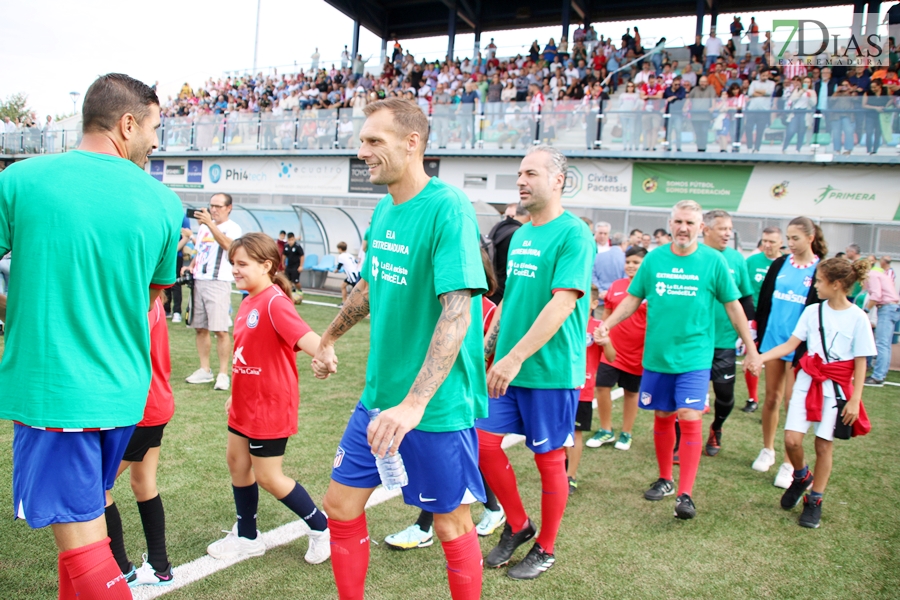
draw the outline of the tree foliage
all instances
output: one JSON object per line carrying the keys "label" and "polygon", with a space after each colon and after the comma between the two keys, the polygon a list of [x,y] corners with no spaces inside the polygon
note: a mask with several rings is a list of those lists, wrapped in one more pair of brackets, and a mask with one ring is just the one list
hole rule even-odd
{"label": "tree foliage", "polygon": [[30,111],[27,105],[28,96],[24,93],[20,92],[11,95],[4,99],[0,100],[0,121],[7,117],[12,120],[21,119],[27,115]]}

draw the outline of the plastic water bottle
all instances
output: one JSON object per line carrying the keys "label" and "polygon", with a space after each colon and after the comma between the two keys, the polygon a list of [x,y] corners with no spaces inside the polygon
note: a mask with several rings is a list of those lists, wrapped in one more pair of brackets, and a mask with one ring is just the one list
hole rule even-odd
{"label": "plastic water bottle", "polygon": [[[388,490],[394,490],[408,485],[408,476],[401,456],[398,452],[394,454],[386,454],[384,458],[378,458],[376,455],[376,464],[383,487]],[[380,413],[380,409],[372,409],[367,412],[370,422],[375,420]]]}

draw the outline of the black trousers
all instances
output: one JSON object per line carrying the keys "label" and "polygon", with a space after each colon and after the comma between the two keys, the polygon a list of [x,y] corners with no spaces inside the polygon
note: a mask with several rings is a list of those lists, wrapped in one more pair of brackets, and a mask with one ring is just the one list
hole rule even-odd
{"label": "black trousers", "polygon": [[[164,305],[165,312],[168,316],[174,313],[181,313],[182,301],[182,285],[175,285],[166,290],[166,301]],[[183,255],[179,254],[176,259],[176,277],[180,277],[181,273],[180,272],[183,266]]]}

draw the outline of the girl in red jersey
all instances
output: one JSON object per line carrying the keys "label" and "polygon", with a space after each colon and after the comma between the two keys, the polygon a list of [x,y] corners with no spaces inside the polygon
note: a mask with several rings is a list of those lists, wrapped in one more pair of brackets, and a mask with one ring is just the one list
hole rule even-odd
{"label": "girl in red jersey", "polygon": [[[601,338],[598,334],[598,330],[603,322],[589,316],[586,335],[586,378],[585,383],[581,390],[575,421],[574,438],[574,445],[566,448],[567,462],[567,474],[570,496],[574,494],[578,487],[577,478],[577,472],[583,450],[583,431],[591,431],[592,409],[592,402],[595,393],[596,375],[602,356],[607,360],[612,362],[616,361],[616,351],[609,338]],[[599,305],[599,288],[595,285],[591,285],[591,293],[590,316]]]}
{"label": "girl in red jersey", "polygon": [[278,272],[279,256],[275,242],[266,234],[250,233],[233,241],[229,249],[229,258],[237,287],[249,293],[242,303],[235,319],[232,394],[226,403],[228,418],[227,462],[230,470],[238,521],[226,537],[209,545],[207,551],[213,558],[224,559],[265,554],[265,545],[256,527],[256,516],[260,485],[304,520],[310,528],[308,550],[304,559],[313,565],[323,562],[330,557],[330,536],[325,515],[318,509],[304,488],[282,472],[282,462],[288,438],[297,432],[299,393],[296,352],[301,350],[313,356],[321,338],[298,316],[291,298],[291,284]]}
{"label": "girl in red jersey", "polygon": [[[612,411],[611,388],[617,384],[624,389],[622,430],[615,444],[616,449],[629,450],[632,442],[632,429],[638,409],[638,396],[643,370],[642,363],[646,326],[646,302],[643,302],[635,313],[611,332],[610,337],[617,352],[614,361],[602,356],[596,379],[598,416],[600,421],[600,429],[585,444],[589,447],[598,447],[616,440],[612,428]],[[628,287],[647,253],[645,248],[634,246],[626,252],[625,272],[626,277],[613,282],[608,290],[604,304],[603,320],[607,319],[627,294]]]}
{"label": "girl in red jersey", "polygon": [[150,339],[150,353],[152,376],[143,418],[137,425],[119,467],[117,477],[130,467],[130,484],[137,502],[148,549],[143,565],[138,569],[128,560],[124,542],[124,533],[119,511],[109,491],[106,492],[106,504],[105,517],[113,555],[129,586],[146,585],[170,585],[173,581],[172,566],[167,557],[165,534],[165,517],[156,479],[162,437],[164,428],[174,414],[174,397],[169,381],[171,372],[167,323],[164,310],[164,299],[159,297],[149,311]]}

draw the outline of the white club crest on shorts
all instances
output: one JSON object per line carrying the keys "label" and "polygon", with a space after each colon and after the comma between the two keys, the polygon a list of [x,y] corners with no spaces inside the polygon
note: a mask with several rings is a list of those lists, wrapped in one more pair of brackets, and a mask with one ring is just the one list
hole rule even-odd
{"label": "white club crest on shorts", "polygon": [[338,468],[341,466],[343,458],[345,453],[343,449],[339,446],[336,452],[333,464],[333,468]]}
{"label": "white club crest on shorts", "polygon": [[646,392],[642,392],[641,397],[641,403],[646,406],[650,404],[652,400],[652,396],[650,393]]}
{"label": "white club crest on shorts", "polygon": [[254,328],[258,325],[259,321],[259,314],[257,309],[253,309],[250,313],[247,318],[247,328]]}

